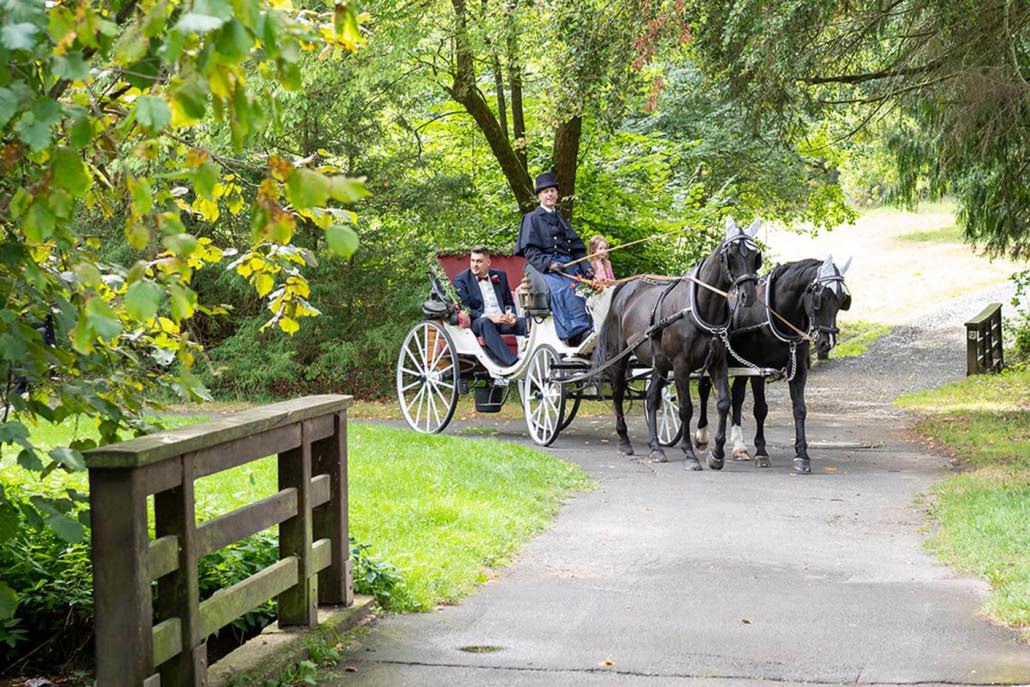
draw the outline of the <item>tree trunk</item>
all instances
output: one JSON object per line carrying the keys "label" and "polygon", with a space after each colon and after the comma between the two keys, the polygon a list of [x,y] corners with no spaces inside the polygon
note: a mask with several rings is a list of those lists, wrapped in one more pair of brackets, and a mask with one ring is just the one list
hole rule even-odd
{"label": "tree trunk", "polygon": [[510,141],[508,131],[506,106],[503,76],[501,65],[498,55],[495,52],[492,56],[496,95],[499,121],[499,125],[504,135],[505,139]]}
{"label": "tree trunk", "polygon": [[522,69],[518,51],[518,39],[515,27],[515,8],[517,3],[513,0],[509,6],[509,29],[507,39],[507,46],[509,69],[509,80],[511,95],[511,103],[514,147],[516,155],[524,171],[528,174],[527,148],[526,133],[523,105],[522,84]]}
{"label": "tree trunk", "polygon": [[578,115],[572,117],[561,124],[555,132],[553,155],[554,170],[559,184],[559,188],[562,199],[561,210],[571,222],[573,214],[576,175],[578,164],[578,153],[582,130],[582,117]]}
{"label": "tree trunk", "polygon": [[452,0],[457,22],[455,41],[456,67],[452,86],[447,90],[453,99],[464,107],[473,118],[483,133],[514,195],[521,212],[525,213],[533,209],[536,203],[532,184],[524,163],[519,159],[476,83],[473,58],[467,36],[467,17],[465,0]]}

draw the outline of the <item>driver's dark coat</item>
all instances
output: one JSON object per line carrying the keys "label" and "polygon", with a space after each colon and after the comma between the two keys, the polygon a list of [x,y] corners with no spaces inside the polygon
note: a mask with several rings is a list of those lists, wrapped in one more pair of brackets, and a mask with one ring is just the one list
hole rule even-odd
{"label": "driver's dark coat", "polygon": [[586,253],[585,245],[560,211],[549,212],[541,206],[524,216],[516,245],[515,254],[524,256],[530,264],[545,274],[555,254],[559,253],[571,256],[574,260],[584,257]]}

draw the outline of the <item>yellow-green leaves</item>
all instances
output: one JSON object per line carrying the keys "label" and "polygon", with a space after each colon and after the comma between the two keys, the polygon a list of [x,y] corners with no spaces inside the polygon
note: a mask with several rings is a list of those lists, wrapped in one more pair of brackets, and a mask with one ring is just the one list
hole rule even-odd
{"label": "yellow-green leaves", "polygon": [[157,284],[147,279],[141,279],[131,284],[126,292],[124,299],[124,305],[129,316],[138,321],[143,322],[151,319],[157,312],[163,292]]}
{"label": "yellow-green leaves", "polygon": [[324,205],[330,196],[331,184],[329,178],[324,175],[309,169],[296,169],[289,177],[287,181],[287,198],[296,209],[305,209]]}
{"label": "yellow-green leaves", "polygon": [[77,151],[70,148],[58,148],[55,152],[52,165],[52,182],[54,187],[64,189],[74,196],[83,196],[92,183],[92,178]]}
{"label": "yellow-green leaves", "polygon": [[355,252],[358,246],[358,238],[356,233],[351,227],[344,225],[332,225],[326,231],[326,238],[328,246],[332,252],[343,257],[348,258]]}
{"label": "yellow-green leaves", "polygon": [[162,98],[155,96],[140,96],[137,100],[135,106],[136,121],[145,129],[152,134],[158,133],[169,124],[171,117],[171,112],[167,104]]}

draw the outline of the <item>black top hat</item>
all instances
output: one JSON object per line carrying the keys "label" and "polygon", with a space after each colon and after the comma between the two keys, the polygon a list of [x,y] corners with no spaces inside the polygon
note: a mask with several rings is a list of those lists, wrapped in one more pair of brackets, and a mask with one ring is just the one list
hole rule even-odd
{"label": "black top hat", "polygon": [[558,187],[559,185],[555,175],[549,172],[537,176],[536,181],[535,194],[539,194],[543,190],[552,187]]}

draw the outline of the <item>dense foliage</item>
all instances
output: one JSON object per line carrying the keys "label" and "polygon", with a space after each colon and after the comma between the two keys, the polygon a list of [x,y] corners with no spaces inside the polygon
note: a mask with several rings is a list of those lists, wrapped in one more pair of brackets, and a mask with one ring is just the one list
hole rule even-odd
{"label": "dense foliage", "polygon": [[722,76],[732,97],[747,107],[756,125],[796,139],[807,135],[805,123],[814,115],[839,118],[837,138],[844,140],[862,129],[873,128],[894,159],[893,197],[908,202],[926,195],[954,194],[960,203],[966,235],[993,254],[1008,254],[1016,258],[1030,256],[1030,187],[1026,183],[1030,139],[1030,4],[1008,0],[957,2],[950,0],[780,0],[772,3],[762,0],[692,2],[698,47],[708,71]]}

